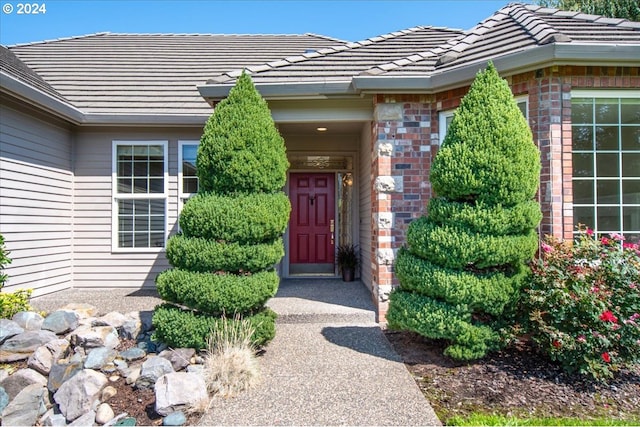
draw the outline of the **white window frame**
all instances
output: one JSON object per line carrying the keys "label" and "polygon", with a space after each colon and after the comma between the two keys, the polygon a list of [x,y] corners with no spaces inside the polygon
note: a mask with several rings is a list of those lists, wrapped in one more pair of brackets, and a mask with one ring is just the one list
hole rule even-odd
{"label": "white window frame", "polygon": [[[448,118],[453,116],[456,110],[457,109],[448,110],[439,112],[439,117],[438,121],[439,127],[439,145],[442,145],[448,129],[446,122]],[[528,94],[525,95],[521,95],[514,97],[516,104],[525,103],[525,112],[524,116],[529,124],[529,98]]]}
{"label": "white window frame", "polygon": [[180,213],[185,201],[197,193],[184,193],[183,176],[183,146],[199,146],[200,142],[199,140],[179,140],[178,143],[178,213]]}
{"label": "white window frame", "polygon": [[[600,152],[607,152],[619,154],[619,176],[601,180],[606,181],[619,181],[619,194],[620,198],[618,203],[598,203],[597,190],[597,186],[598,178],[596,164],[597,160],[595,154],[599,150],[573,150],[573,147],[571,153],[594,153],[593,166],[594,172],[593,176],[582,181],[592,181],[594,196],[593,203],[575,203],[575,199],[572,205],[574,214],[574,222],[576,222],[575,213],[575,207],[593,208],[594,220],[594,224],[586,224],[593,229],[596,235],[604,233],[637,234],[639,230],[624,230],[624,207],[636,207],[640,208],[640,204],[628,203],[624,203],[623,198],[622,184],[625,180],[622,174],[622,154],[628,151],[622,149],[614,150],[600,150]],[[614,90],[605,89],[599,90],[571,90],[571,98],[591,98],[595,99],[602,98],[615,98],[620,99],[631,98],[640,99],[640,90]],[[609,207],[617,207],[619,213],[620,225],[618,230],[602,230],[598,223],[598,206]],[[580,181],[580,178],[576,179],[572,173],[572,188],[575,181]],[[622,127],[619,115],[617,126]],[[574,230],[574,235],[578,234],[578,230]],[[579,127],[579,123],[574,125]],[[573,129],[574,123],[571,123]],[[638,151],[632,151],[634,154]]]}
{"label": "white window frame", "polygon": [[[121,253],[131,252],[140,253],[159,253],[165,250],[169,232],[167,225],[168,211],[168,188],[169,184],[168,173],[168,140],[151,140],[147,141],[133,140],[114,140],[112,143],[112,213],[111,240],[112,252]],[[165,201],[164,218],[164,239],[162,247],[149,247],[139,248],[119,247],[119,200],[138,200],[141,199],[162,199]],[[146,146],[155,145],[159,145],[163,147],[163,193],[118,193],[118,172],[117,149],[121,145]]]}

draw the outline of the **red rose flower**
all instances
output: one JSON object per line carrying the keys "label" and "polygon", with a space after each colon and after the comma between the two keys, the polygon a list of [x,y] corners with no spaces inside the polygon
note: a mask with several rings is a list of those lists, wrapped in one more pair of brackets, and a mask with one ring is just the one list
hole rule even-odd
{"label": "red rose flower", "polygon": [[614,314],[611,311],[607,310],[600,315],[599,319],[606,322],[616,323],[619,321],[618,320]]}
{"label": "red rose flower", "polygon": [[601,356],[605,363],[610,363],[611,359],[609,354],[607,353],[609,352],[603,352]]}
{"label": "red rose flower", "polygon": [[604,245],[608,245],[610,241],[608,238],[604,237],[601,238],[601,243]]}
{"label": "red rose flower", "polygon": [[563,345],[557,340],[553,340],[552,344],[555,348],[559,348]]}
{"label": "red rose flower", "polygon": [[594,231],[592,229],[588,228],[587,227],[586,233],[588,236],[592,236],[594,233]]}

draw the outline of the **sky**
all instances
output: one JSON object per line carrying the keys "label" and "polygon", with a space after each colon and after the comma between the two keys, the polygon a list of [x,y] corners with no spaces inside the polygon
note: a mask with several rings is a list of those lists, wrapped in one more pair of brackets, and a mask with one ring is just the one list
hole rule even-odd
{"label": "sky", "polygon": [[463,29],[469,29],[513,0],[414,0],[410,1],[398,0],[331,0],[327,1],[301,0],[270,1],[238,0],[215,1],[201,0],[65,0],[0,0],[0,43],[6,46],[103,32],[122,33],[290,34],[314,33],[350,41],[357,41],[387,33],[420,25],[429,25]]}

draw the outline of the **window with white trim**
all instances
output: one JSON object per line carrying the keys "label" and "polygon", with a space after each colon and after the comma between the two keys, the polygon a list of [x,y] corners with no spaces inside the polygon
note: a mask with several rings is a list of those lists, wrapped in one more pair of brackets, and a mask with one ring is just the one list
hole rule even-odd
{"label": "window with white trim", "polygon": [[598,234],[622,233],[628,241],[636,242],[640,241],[640,91],[634,91],[573,91],[572,96],[572,130],[573,204],[574,224],[581,223],[591,228]]}
{"label": "window with white trim", "polygon": [[[454,115],[455,110],[451,110],[443,111],[439,113],[439,143],[441,144],[443,142]],[[514,98],[518,107],[521,111],[528,123],[529,120],[528,109],[528,95],[524,95],[522,96],[518,96]]]}
{"label": "window with white trim", "polygon": [[165,246],[166,238],[167,192],[168,165],[167,158],[168,141],[113,141],[112,181],[113,189],[113,211],[112,244],[113,250],[134,250],[139,251],[159,250]]}
{"label": "window with white trim", "polygon": [[196,164],[197,150],[199,145],[199,141],[179,141],[178,154],[178,211],[180,212],[186,201],[198,192],[199,184],[197,173]]}

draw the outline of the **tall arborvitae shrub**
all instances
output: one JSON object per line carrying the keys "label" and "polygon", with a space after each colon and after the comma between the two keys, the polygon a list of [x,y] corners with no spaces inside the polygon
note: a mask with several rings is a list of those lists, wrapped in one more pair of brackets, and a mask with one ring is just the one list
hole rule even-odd
{"label": "tall arborvitae shrub", "polygon": [[433,161],[430,178],[436,196],[429,202],[428,215],[412,222],[407,231],[407,246],[399,250],[395,270],[400,286],[392,292],[387,320],[391,328],[410,330],[429,338],[450,340],[450,344],[444,352],[451,357],[467,360],[481,357],[500,343],[496,326],[507,309],[514,308],[526,271],[525,263],[533,257],[537,249],[538,239],[535,229],[542,217],[539,206],[533,199],[539,186],[540,158],[527,123],[514,100],[506,81],[500,78],[491,62],[487,69],[479,73],[455,114],[442,145]]}
{"label": "tall arborvitae shrub", "polygon": [[250,320],[255,330],[253,342],[260,346],[271,340],[275,333],[275,313],[265,308],[266,301],[276,294],[279,278],[274,267],[284,255],[282,237],[289,219],[290,203],[283,191],[288,165],[284,142],[276,128],[266,102],[256,90],[248,74],[242,74],[227,98],[218,104],[205,126],[196,161],[199,180],[199,192],[185,204],[179,220],[182,233],[171,238],[166,247],[167,257],[173,268],[160,274],[157,279],[157,289],[166,303],[156,308],[154,314],[155,338],[172,346],[205,348],[207,338],[217,323],[237,321],[235,314]]}

